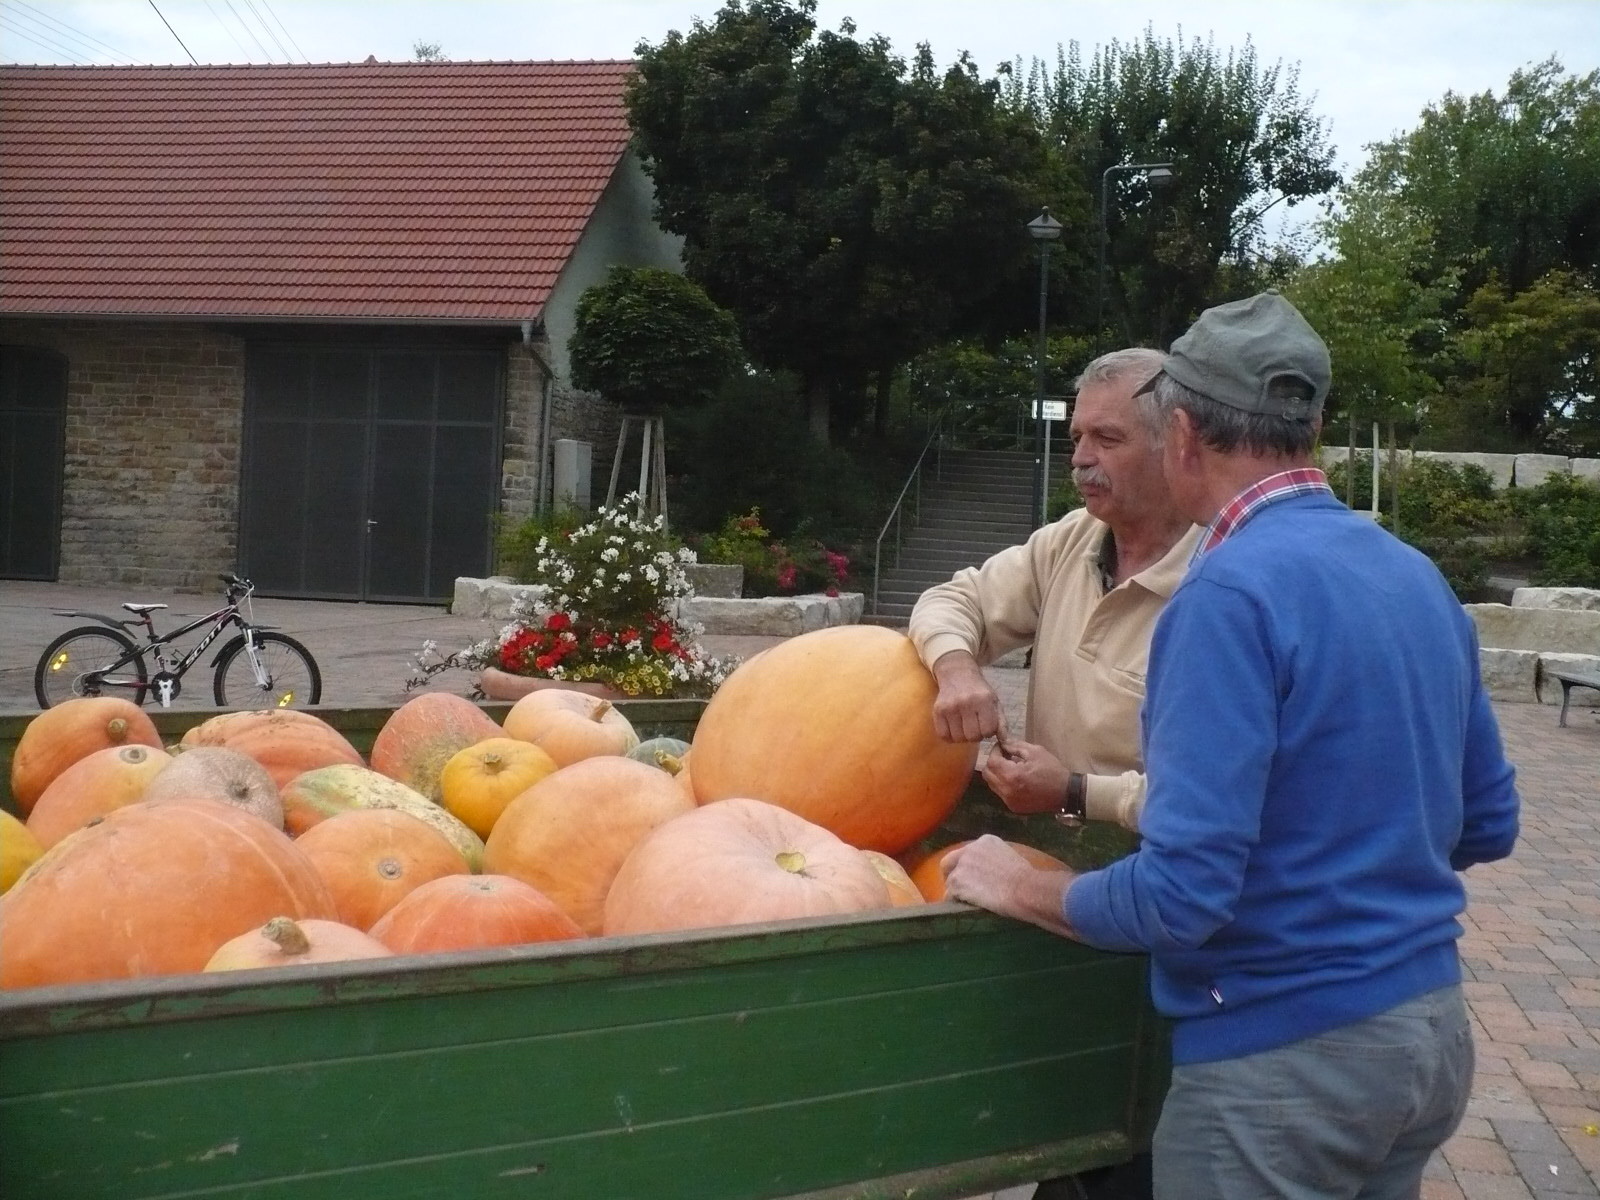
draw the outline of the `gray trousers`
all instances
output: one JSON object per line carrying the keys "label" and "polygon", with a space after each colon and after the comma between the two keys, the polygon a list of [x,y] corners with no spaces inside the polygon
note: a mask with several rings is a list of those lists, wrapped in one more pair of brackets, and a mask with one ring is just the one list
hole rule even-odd
{"label": "gray trousers", "polygon": [[1240,1058],[1176,1067],[1153,1140],[1155,1200],[1417,1200],[1427,1159],[1458,1127],[1469,1099],[1474,1065],[1472,1038],[1461,988],[1456,986],[1423,995],[1379,1015],[1290,1045]]}

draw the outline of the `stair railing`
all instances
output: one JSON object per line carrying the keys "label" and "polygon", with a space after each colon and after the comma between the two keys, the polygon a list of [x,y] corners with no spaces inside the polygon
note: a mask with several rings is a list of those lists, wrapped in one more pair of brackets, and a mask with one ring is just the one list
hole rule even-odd
{"label": "stair railing", "polygon": [[911,496],[912,521],[920,514],[921,485],[923,469],[928,459],[930,449],[934,450],[935,478],[942,478],[942,457],[945,413],[941,412],[932,425],[929,435],[875,542],[873,580],[870,612],[874,615],[880,614],[879,595],[883,543],[892,525],[894,532],[894,555],[898,563],[902,532],[902,517],[907,508],[907,496]]}

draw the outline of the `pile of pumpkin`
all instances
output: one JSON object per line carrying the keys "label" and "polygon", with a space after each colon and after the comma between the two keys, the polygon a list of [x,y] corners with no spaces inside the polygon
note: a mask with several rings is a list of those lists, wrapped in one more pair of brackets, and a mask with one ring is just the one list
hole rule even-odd
{"label": "pile of pumpkin", "polygon": [[207,719],[166,749],[145,712],[123,699],[78,698],[41,713],[25,730],[12,760],[12,793],[27,822],[0,813],[0,987],[12,988],[214,970],[379,957],[847,914],[941,898],[940,853],[908,865],[895,860],[940,825],[968,783],[977,747],[937,741],[931,714],[935,685],[903,635],[876,627],[839,627],[794,638],[742,664],[708,704],[691,744],[659,738],[641,742],[627,717],[607,703],[576,691],[538,690],[514,704],[501,727],[462,696],[425,692],[396,710],[376,737],[368,763],[330,723],[296,710],[226,713]]}

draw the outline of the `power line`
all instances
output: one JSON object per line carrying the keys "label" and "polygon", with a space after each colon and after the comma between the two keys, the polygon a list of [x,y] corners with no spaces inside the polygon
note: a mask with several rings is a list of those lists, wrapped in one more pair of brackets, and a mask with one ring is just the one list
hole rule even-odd
{"label": "power line", "polygon": [[8,29],[15,35],[55,54],[66,58],[75,65],[89,65],[78,56],[78,52],[38,36],[24,29],[10,24],[11,16],[0,11],[0,26]]}
{"label": "power line", "polygon": [[225,5],[239,23],[241,27],[256,45],[268,63],[274,62],[270,53],[255,34],[252,28],[240,16],[232,0],[224,0]]}
{"label": "power line", "polygon": [[294,48],[300,55],[303,61],[310,63],[309,59],[295,41],[267,0],[261,0],[262,5],[272,17]]}
{"label": "power line", "polygon": [[272,29],[261,16],[252,0],[243,0],[246,6],[254,17],[257,24],[261,26],[264,31],[277,47],[280,52],[284,54],[286,61],[292,61],[292,57]]}
{"label": "power line", "polygon": [[249,62],[249,55],[248,51],[229,25],[221,17],[213,7],[210,0],[204,0],[207,9],[225,31],[238,49],[244,61]]}
{"label": "power line", "polygon": [[45,32],[54,36],[66,37],[84,47],[84,52],[95,55],[103,51],[134,64],[136,60],[122,51],[90,35],[81,32],[22,0],[10,0],[14,8],[28,10],[27,13],[15,12],[9,15],[43,28]]}
{"label": "power line", "polygon": [[189,57],[194,65],[199,65],[197,61],[186,45],[169,23],[156,5],[154,0],[149,0],[150,5]]}

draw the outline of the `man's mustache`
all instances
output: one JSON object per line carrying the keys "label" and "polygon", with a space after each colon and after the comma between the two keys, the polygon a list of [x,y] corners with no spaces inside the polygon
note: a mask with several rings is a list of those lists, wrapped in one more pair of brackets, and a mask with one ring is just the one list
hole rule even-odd
{"label": "man's mustache", "polygon": [[1102,470],[1096,467],[1072,468],[1072,477],[1075,485],[1082,489],[1085,484],[1103,489],[1109,489],[1111,485],[1109,478]]}

